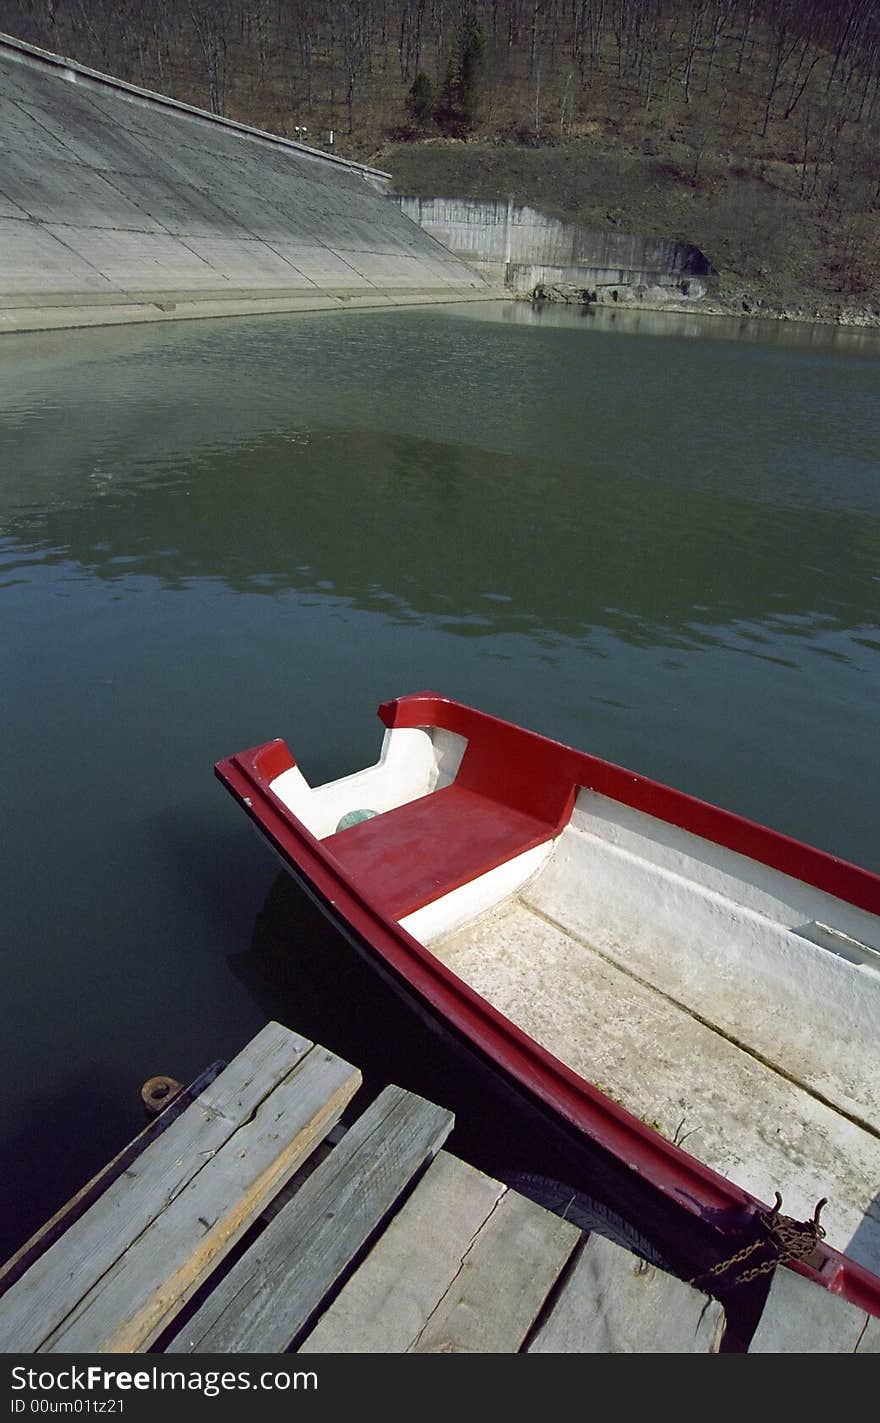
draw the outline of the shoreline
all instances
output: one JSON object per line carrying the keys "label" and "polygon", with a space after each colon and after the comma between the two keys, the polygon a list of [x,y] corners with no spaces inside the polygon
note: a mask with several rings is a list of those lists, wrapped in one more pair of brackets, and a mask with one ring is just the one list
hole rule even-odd
{"label": "shoreline", "polygon": [[746,293],[730,299],[713,296],[686,298],[675,294],[665,299],[658,288],[640,295],[627,293],[624,287],[617,288],[618,296],[612,299],[599,290],[590,301],[583,302],[581,289],[565,284],[547,284],[541,297],[532,292],[511,292],[511,300],[539,303],[577,305],[606,310],[642,310],[685,315],[699,315],[742,320],[814,325],[820,324],[843,329],[880,330],[880,305],[871,304],[855,307],[834,303],[806,302],[771,304],[760,298],[752,298]]}

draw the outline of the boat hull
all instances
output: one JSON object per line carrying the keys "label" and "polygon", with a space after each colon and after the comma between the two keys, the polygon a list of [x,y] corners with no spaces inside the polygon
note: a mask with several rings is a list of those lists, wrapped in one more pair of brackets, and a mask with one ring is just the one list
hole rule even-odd
{"label": "boat hull", "polygon": [[[612,1200],[627,1198],[629,1218],[685,1273],[698,1274],[759,1229],[768,1203],[708,1166],[632,1114],[515,1025],[399,922],[426,911],[411,904],[417,885],[391,911],[381,885],[346,866],[346,831],[317,836],[274,790],[295,766],[284,742],[275,741],[217,764],[218,776],[258,826],[292,874],[354,946],[434,1029],[441,1030],[478,1069],[499,1081],[553,1138],[572,1172],[590,1190],[603,1181]],[[482,760],[460,761],[450,781],[457,789],[484,796],[488,785],[508,780],[512,762],[519,766],[519,780],[507,794],[515,814],[546,822],[549,844],[571,819],[576,788],[583,786],[725,848],[836,897],[868,914],[880,906],[876,876],[618,768],[429,693],[383,706],[380,713],[389,729],[418,729],[438,724],[471,749],[482,739]],[[875,1274],[821,1242],[810,1259],[793,1267],[871,1313],[880,1315],[880,1281]],[[494,845],[502,831],[493,822],[483,840]],[[453,871],[447,889],[451,897],[462,891]],[[534,840],[533,827],[517,823],[518,833]],[[395,824],[393,807],[386,824]]]}

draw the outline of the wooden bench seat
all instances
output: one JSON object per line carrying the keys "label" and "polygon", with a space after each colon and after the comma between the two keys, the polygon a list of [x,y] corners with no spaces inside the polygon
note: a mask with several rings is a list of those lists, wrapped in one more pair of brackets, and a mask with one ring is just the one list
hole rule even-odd
{"label": "wooden bench seat", "polygon": [[387,916],[398,920],[503,863],[554,837],[554,825],[475,791],[454,784],[336,833],[322,842],[349,875]]}

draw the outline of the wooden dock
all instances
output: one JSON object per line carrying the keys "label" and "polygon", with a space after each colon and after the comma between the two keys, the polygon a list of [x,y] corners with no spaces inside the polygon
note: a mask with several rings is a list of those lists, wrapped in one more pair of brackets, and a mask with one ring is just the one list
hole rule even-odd
{"label": "wooden dock", "polygon": [[[454,1121],[451,1113],[395,1086],[388,1086],[345,1131],[337,1123],[362,1082],[357,1068],[277,1023],[270,1023],[229,1065],[194,1084],[0,1270],[0,1352],[13,1353],[505,1353],[719,1352],[725,1332],[721,1304],[596,1234],[590,1234],[453,1156],[443,1148]],[[858,1352],[880,1349],[880,1323],[786,1270],[780,1270],[750,1348],[758,1352]]]}

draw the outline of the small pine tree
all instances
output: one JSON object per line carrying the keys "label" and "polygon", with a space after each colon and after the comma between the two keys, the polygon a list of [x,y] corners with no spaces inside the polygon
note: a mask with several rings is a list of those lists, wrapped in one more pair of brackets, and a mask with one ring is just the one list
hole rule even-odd
{"label": "small pine tree", "polygon": [[480,103],[485,57],[485,39],[482,27],[475,14],[471,13],[464,21],[459,37],[458,52],[458,107],[461,120],[467,128],[472,128],[476,122]]}
{"label": "small pine tree", "polygon": [[424,132],[431,126],[434,121],[435,100],[432,82],[429,76],[423,71],[419,71],[409,91],[407,106],[409,114],[415,126]]}
{"label": "small pine tree", "polygon": [[443,83],[434,114],[436,123],[444,132],[462,136],[476,124],[479,110],[485,63],[485,40],[483,30],[475,14],[471,12],[462,22],[458,32],[454,54],[448,62]]}
{"label": "small pine tree", "polygon": [[456,123],[458,116],[458,79],[454,60],[450,59],[447,64],[443,83],[434,113],[434,119],[438,126],[445,131],[449,131]]}

